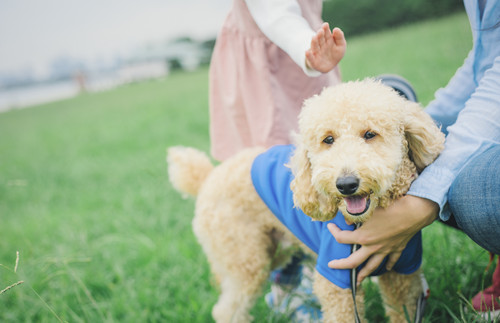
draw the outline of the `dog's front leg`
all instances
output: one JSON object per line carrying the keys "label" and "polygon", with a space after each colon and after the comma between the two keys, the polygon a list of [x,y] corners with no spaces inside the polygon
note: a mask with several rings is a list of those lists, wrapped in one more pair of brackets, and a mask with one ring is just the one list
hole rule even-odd
{"label": "dog's front leg", "polygon": [[422,284],[420,276],[420,270],[415,271],[417,272],[408,275],[396,273],[392,271],[384,274],[379,277],[379,285],[385,303],[386,313],[389,317],[391,322],[405,322],[414,320],[416,309],[418,299],[422,292]]}
{"label": "dog's front leg", "polygon": [[[325,278],[315,270],[313,290],[320,302],[324,323],[342,322],[346,322],[350,323],[354,321],[354,305],[352,297],[351,289],[344,289],[335,285]],[[364,292],[359,288],[356,297],[357,306],[360,319],[364,320]]]}

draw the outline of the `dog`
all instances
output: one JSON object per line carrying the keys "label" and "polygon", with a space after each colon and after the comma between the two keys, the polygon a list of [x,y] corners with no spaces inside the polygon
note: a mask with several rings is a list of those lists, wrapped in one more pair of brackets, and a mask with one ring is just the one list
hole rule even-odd
{"label": "dog", "polygon": [[[353,229],[351,223],[362,223],[369,219],[376,207],[386,207],[407,192],[411,183],[423,169],[437,158],[444,145],[444,135],[418,104],[404,99],[391,88],[372,79],[344,83],[325,89],[319,94],[306,100],[299,117],[299,127],[295,146],[276,146],[267,150],[259,147],[246,149],[215,167],[205,153],[189,147],[172,147],[167,150],[168,174],[173,187],[184,195],[197,196],[193,224],[193,230],[208,259],[212,273],[220,288],[220,296],[212,311],[215,322],[250,322],[252,318],[249,312],[273,268],[286,264],[291,255],[277,250],[299,248],[317,258],[313,289],[320,302],[324,322],[352,322],[355,315],[348,270],[336,270],[328,268],[326,263],[336,257],[348,257],[350,246],[338,244],[326,228],[327,221],[333,221],[343,228]],[[405,309],[411,318],[415,314],[417,298],[422,292],[420,273],[421,249],[420,235],[416,234],[413,246],[402,252],[414,260],[405,269],[382,272],[378,280],[390,322],[405,322]],[[364,312],[362,290],[358,290],[356,300],[361,317]]]}

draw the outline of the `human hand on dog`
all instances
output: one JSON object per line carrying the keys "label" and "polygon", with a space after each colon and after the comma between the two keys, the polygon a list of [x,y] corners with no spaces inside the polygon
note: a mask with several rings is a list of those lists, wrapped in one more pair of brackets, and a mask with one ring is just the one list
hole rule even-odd
{"label": "human hand on dog", "polygon": [[340,28],[334,28],[331,32],[328,23],[324,23],[315,36],[312,37],[310,49],[306,51],[306,66],[311,69],[324,73],[331,71],[340,61],[344,56],[346,49],[346,41],[343,33]]}
{"label": "human hand on dog", "polygon": [[344,269],[351,269],[359,266],[368,259],[365,265],[359,272],[357,278],[358,285],[375,270],[378,268],[386,256],[388,256],[386,267],[388,271],[393,267],[400,257],[402,252],[411,238],[420,230],[434,221],[438,217],[439,207],[435,202],[423,198],[407,195],[395,201],[391,206],[384,208],[377,208],[372,217],[365,222],[361,227],[354,231],[341,230],[333,223],[328,223],[328,228],[333,236],[339,243],[346,244],[358,244],[362,247],[346,258],[330,261],[328,265],[331,268]]}

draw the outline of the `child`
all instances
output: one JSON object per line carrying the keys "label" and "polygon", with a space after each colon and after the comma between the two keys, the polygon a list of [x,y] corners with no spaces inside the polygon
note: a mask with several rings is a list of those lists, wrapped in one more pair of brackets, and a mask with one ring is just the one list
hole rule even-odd
{"label": "child", "polygon": [[[344,55],[346,48],[346,42],[342,31],[338,27],[330,31],[329,25],[321,21],[322,0],[283,0],[279,1],[259,0],[234,0],[233,5],[218,36],[212,57],[209,79],[209,90],[211,150],[213,157],[221,161],[226,159],[246,147],[261,146],[268,147],[279,144],[291,144],[291,132],[297,129],[298,117],[304,99],[320,92],[323,88],[340,82],[340,74],[337,65]],[[300,255],[289,266],[281,271],[275,271],[272,276],[275,284],[267,298],[268,303],[279,311],[284,311],[282,300],[301,279]],[[300,311],[311,319],[320,315],[318,310],[301,306]]]}
{"label": "child", "polygon": [[342,31],[337,28],[330,31],[328,24],[322,24],[321,18],[322,0],[279,1],[257,0],[235,0],[231,9],[218,36],[211,62],[209,81],[210,131],[212,146],[212,155],[219,160],[224,160],[245,147],[260,146],[268,147],[277,144],[287,144],[291,142],[290,133],[297,128],[297,118],[304,99],[320,92],[323,88],[340,82],[340,75],[337,65],[345,53],[346,43]]}

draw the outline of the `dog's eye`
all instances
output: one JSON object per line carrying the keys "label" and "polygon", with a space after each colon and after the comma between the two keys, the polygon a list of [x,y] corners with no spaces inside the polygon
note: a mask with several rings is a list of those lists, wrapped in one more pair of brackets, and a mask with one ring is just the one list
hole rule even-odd
{"label": "dog's eye", "polygon": [[373,138],[378,135],[376,133],[371,131],[367,131],[366,133],[365,131],[364,138],[366,140],[368,140]]}
{"label": "dog's eye", "polygon": [[322,141],[325,143],[329,145],[333,144],[334,143],[334,139],[333,136],[328,136]]}

